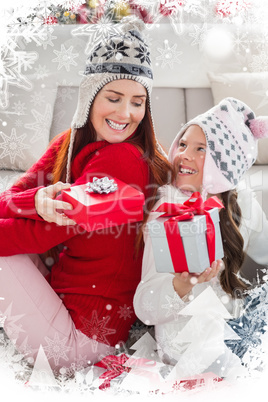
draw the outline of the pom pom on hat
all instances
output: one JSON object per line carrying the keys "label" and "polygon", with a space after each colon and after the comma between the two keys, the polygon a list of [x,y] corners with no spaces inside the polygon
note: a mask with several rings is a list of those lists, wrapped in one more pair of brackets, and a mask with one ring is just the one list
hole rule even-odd
{"label": "pom pom on hat", "polygon": [[250,129],[252,132],[255,138],[258,139],[268,137],[268,116],[260,116],[256,118],[251,120],[249,123]]}
{"label": "pom pom on hat", "polygon": [[141,19],[134,16],[129,16],[123,18],[120,23],[121,24],[119,30],[123,33],[128,33],[128,32],[133,30],[135,31],[142,32],[145,28],[145,24]]}

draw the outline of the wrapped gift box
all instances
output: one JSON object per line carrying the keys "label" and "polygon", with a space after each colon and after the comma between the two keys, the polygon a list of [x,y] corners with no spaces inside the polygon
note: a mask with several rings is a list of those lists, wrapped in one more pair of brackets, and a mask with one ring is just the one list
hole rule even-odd
{"label": "wrapped gift box", "polygon": [[144,194],[133,187],[117,179],[113,179],[113,180],[117,186],[117,191],[106,193],[102,193],[88,192],[88,184],[76,186],[72,186],[70,189],[62,191],[61,199],[69,203],[73,206],[73,210],[64,210],[65,215],[72,219],[86,230],[89,231],[101,230],[108,227],[121,225],[127,223],[137,222],[143,220],[143,216]]}
{"label": "wrapped gift box", "polygon": [[[223,250],[221,234],[219,224],[219,215],[218,208],[214,208],[208,211],[213,223],[214,227],[208,229],[205,215],[195,215],[194,219],[174,222],[177,228],[173,225],[172,242],[168,241],[165,223],[171,217],[161,217],[147,223],[148,231],[152,241],[156,270],[161,273],[168,272],[170,273],[188,271],[191,273],[201,273],[211,265],[210,260],[207,239],[207,231],[212,229],[215,233],[214,241],[215,247],[215,260],[223,258]],[[183,250],[178,247],[178,240],[182,240]],[[186,268],[182,261],[186,258]]]}

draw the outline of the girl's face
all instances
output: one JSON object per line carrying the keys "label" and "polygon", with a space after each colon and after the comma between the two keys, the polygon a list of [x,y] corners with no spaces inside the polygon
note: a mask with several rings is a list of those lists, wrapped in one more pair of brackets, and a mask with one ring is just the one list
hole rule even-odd
{"label": "girl's face", "polygon": [[113,81],[105,85],[98,93],[95,98],[91,109],[90,118],[97,135],[97,141],[105,140],[111,143],[120,143],[127,139],[137,128],[145,114],[147,92],[143,85],[133,80],[122,79]]}
{"label": "girl's face", "polygon": [[174,164],[176,171],[176,186],[182,190],[202,192],[203,170],[206,153],[206,140],[205,135],[202,130],[198,125],[190,125],[187,129],[179,141],[179,145],[174,158]]}

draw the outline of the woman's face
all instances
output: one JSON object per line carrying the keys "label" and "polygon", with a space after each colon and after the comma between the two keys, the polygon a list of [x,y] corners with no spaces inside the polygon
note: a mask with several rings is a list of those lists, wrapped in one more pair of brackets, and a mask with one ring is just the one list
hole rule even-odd
{"label": "woman's face", "polygon": [[202,130],[198,125],[190,125],[187,129],[179,141],[179,145],[174,158],[174,164],[176,171],[176,186],[182,190],[202,192],[203,170],[206,153],[206,140],[205,135]]}
{"label": "woman's face", "polygon": [[113,81],[105,85],[98,93],[95,98],[91,109],[90,118],[97,135],[97,141],[105,140],[111,143],[120,143],[127,139],[137,128],[145,114],[147,91],[143,85],[133,80],[122,79]]}

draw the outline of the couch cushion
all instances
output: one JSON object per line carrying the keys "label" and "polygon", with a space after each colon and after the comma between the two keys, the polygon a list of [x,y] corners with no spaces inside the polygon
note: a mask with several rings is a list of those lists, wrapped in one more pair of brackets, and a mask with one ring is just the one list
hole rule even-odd
{"label": "couch cushion", "polygon": [[245,179],[248,187],[254,191],[256,195],[256,197],[267,217],[268,219],[268,166],[264,165],[253,165],[247,172],[245,176]]}
{"label": "couch cushion", "polygon": [[180,88],[174,88],[164,87],[158,88],[154,87],[152,93],[152,110],[155,129],[156,135],[160,143],[167,153],[173,140],[180,129],[182,125],[184,125],[186,121],[185,103],[184,94],[184,90]]}
{"label": "couch cushion", "polygon": [[58,134],[70,128],[77,104],[78,98],[78,93],[79,87],[76,85],[66,85],[62,84],[57,86],[56,94],[56,98],[54,107],[53,118],[51,128],[50,139],[54,138]]}
{"label": "couch cushion", "polygon": [[263,138],[258,140],[258,154],[257,159],[255,164],[267,164],[268,166],[268,138]]}
{"label": "couch cushion", "polygon": [[185,92],[186,115],[188,121],[192,119],[200,114],[205,112],[214,106],[213,98],[211,89],[209,88],[187,88],[186,87]]}
{"label": "couch cushion", "polygon": [[234,97],[244,102],[251,107],[254,112],[257,116],[268,115],[268,72],[252,73],[228,73],[216,74],[209,71],[208,75],[211,85],[214,102],[214,104],[218,104],[222,99],[229,96]]}
{"label": "couch cushion", "polygon": [[[211,87],[213,96],[214,104],[219,103],[224,98],[230,96],[237,98],[249,105],[257,116],[268,115],[268,72],[252,73],[229,73],[217,74],[210,72],[208,76],[211,83]],[[260,140],[258,144],[258,156],[255,164],[268,164],[268,139],[265,138]]]}
{"label": "couch cushion", "polygon": [[1,193],[11,187],[16,181],[23,173],[21,172],[10,170],[0,170],[0,193]]}
{"label": "couch cushion", "polygon": [[0,168],[5,169],[25,171],[42,155],[48,145],[54,105],[56,94],[56,84],[50,83],[45,83],[41,80],[33,79],[30,76],[29,81],[31,84],[28,90],[14,86],[9,89],[9,101],[8,105],[5,109],[1,108],[0,111],[1,127],[0,132]]}

